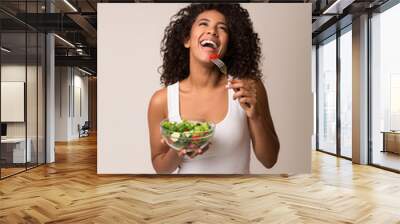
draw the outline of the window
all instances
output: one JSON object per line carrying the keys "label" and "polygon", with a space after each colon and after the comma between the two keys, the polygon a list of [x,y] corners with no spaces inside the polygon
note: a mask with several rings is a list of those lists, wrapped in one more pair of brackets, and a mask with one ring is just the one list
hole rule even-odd
{"label": "window", "polygon": [[371,127],[372,148],[371,157],[373,164],[393,169],[400,170],[400,149],[400,138],[400,132],[393,132],[400,130],[400,65],[399,61],[400,43],[400,33],[398,30],[398,24],[400,24],[400,4],[399,4],[381,13],[373,15],[371,19],[371,74]]}
{"label": "window", "polygon": [[340,148],[340,154],[345,157],[352,158],[352,38],[351,25],[342,32],[340,39],[340,123],[340,140],[341,145]]}
{"label": "window", "polygon": [[318,149],[332,153],[336,153],[336,83],[336,36],[333,36],[324,43],[320,44],[318,48],[318,96],[318,134],[317,132]]}

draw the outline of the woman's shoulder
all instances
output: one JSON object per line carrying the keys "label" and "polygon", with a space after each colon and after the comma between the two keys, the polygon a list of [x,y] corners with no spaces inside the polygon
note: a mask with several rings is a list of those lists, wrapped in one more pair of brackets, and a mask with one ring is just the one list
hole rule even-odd
{"label": "woman's shoulder", "polygon": [[154,111],[163,112],[163,114],[166,114],[167,106],[167,88],[165,87],[162,88],[154,92],[152,96],[150,101],[149,108],[150,111]]}
{"label": "woman's shoulder", "polygon": [[150,103],[156,106],[159,106],[166,105],[167,101],[167,88],[165,87],[162,88],[154,92],[152,96],[151,101]]}

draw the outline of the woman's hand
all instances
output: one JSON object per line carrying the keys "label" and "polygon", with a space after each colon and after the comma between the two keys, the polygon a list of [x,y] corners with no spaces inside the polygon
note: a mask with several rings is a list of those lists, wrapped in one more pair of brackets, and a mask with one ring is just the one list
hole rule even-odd
{"label": "woman's hand", "polygon": [[[187,155],[192,159],[199,155],[201,155],[206,152],[209,148],[209,147],[211,144],[212,143],[208,143],[204,148],[200,149],[196,149],[189,151],[188,151],[185,149],[182,150],[178,153],[183,153]],[[182,152],[183,151],[185,152]]]}
{"label": "woman's hand", "polygon": [[[205,147],[201,149],[197,149],[191,150],[183,149],[179,151],[172,149],[171,150],[175,151],[180,158],[182,158],[186,155],[190,157],[192,159],[199,155],[201,155],[208,150],[210,145],[211,145],[211,142],[205,146]],[[161,143],[167,145],[164,139],[161,139]]]}
{"label": "woman's hand", "polygon": [[238,99],[242,108],[246,111],[252,143],[256,158],[267,168],[271,168],[276,164],[278,157],[280,145],[274,126],[269,107],[267,93],[261,79],[253,80],[249,80],[232,80],[231,85],[227,86],[235,91],[234,99]]}
{"label": "woman's hand", "polygon": [[234,100],[238,99],[239,102],[241,106],[245,111],[249,119],[254,118],[258,116],[258,111],[256,110],[257,98],[256,82],[255,80],[247,79],[242,80],[240,79],[234,79],[230,81],[226,87],[229,89],[230,88],[234,90],[235,92],[233,96]]}

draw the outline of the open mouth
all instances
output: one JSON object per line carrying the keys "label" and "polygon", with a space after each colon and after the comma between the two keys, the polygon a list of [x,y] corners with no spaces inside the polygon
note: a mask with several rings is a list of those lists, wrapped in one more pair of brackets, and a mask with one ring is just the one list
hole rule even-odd
{"label": "open mouth", "polygon": [[218,44],[215,42],[211,40],[202,40],[200,43],[200,45],[204,48],[215,51],[217,48],[218,50]]}

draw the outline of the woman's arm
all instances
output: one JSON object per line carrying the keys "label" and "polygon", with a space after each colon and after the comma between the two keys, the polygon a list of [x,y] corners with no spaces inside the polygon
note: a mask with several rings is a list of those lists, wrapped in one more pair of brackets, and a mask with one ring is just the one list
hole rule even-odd
{"label": "woman's arm", "polygon": [[275,131],[269,108],[267,94],[264,86],[261,80],[232,80],[232,84],[228,87],[235,89],[234,99],[238,98],[241,106],[245,111],[247,116],[251,138],[256,157],[266,168],[272,168],[277,161],[280,145],[279,140]]}
{"label": "woman's arm", "polygon": [[272,168],[276,164],[279,152],[280,144],[274,126],[270,112],[266,90],[261,80],[257,80],[256,83],[256,104],[255,108],[256,112],[254,117],[248,117],[249,128],[253,146],[257,159],[267,168]]}
{"label": "woman's arm", "polygon": [[149,104],[148,111],[148,123],[150,140],[152,164],[154,168],[157,173],[168,174],[174,172],[182,161],[183,155],[179,155],[175,150],[170,149],[168,145],[164,144],[161,140],[162,139],[160,131],[160,122],[167,117],[167,94],[166,87],[154,93]]}

